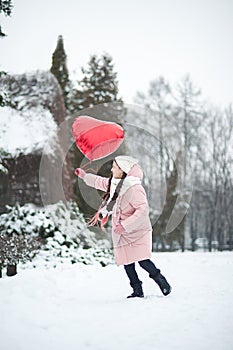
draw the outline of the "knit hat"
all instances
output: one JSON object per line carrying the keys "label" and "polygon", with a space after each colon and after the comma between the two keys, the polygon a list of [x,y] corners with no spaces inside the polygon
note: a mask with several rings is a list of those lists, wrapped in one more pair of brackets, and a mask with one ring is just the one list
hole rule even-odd
{"label": "knit hat", "polygon": [[127,156],[121,155],[123,156],[117,156],[115,159],[116,162],[119,167],[127,174],[128,174],[131,169],[134,165],[138,163],[138,160],[132,157],[128,156]]}

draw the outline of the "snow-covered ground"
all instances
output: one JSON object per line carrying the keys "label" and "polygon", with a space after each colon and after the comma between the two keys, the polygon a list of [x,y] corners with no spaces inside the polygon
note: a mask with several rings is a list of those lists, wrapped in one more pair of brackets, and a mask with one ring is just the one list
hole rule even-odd
{"label": "snow-covered ground", "polygon": [[0,345],[2,350],[81,350],[85,349],[96,350],[150,350],[154,349],[163,350],[231,350],[233,346],[233,254],[229,252],[219,253],[195,252],[197,253],[157,253],[153,255],[153,260],[173,286],[173,291],[168,297],[164,297],[155,283],[150,279],[145,271],[138,267],[138,273],[143,282],[144,292],[146,296],[144,299],[125,299],[131,290],[123,268],[112,265],[103,268],[98,265],[91,265],[87,266],[82,264],[66,265],[61,265],[55,269],[34,269],[20,270],[17,276],[11,278],[4,276],[0,281]]}

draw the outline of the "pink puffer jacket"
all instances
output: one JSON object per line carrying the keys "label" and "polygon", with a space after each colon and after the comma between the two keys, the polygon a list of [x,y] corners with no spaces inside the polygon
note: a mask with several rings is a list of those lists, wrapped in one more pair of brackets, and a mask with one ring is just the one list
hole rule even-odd
{"label": "pink puffer jacket", "polygon": [[[113,210],[112,219],[112,236],[115,260],[117,265],[126,265],[138,261],[151,258],[152,242],[152,229],[149,217],[149,210],[148,203],[145,191],[141,184],[141,180],[143,175],[141,168],[136,163],[132,168],[125,179]],[[109,179],[89,173],[84,176],[84,181],[87,185],[103,191],[107,191]],[[118,223],[121,223],[125,231],[125,232],[120,235],[115,234],[114,229]]]}

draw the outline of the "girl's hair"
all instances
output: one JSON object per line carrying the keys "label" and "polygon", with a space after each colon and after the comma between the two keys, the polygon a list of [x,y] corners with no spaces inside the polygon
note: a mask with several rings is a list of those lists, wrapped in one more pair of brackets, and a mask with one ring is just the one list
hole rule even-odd
{"label": "girl's hair", "polygon": [[[110,189],[113,176],[111,174],[111,178],[110,176],[109,181],[107,191],[103,196],[103,201],[99,209],[92,219],[89,222],[89,226],[95,226],[99,220],[101,223],[101,228],[104,229],[104,225],[107,223],[108,219],[108,215],[104,218],[100,219],[99,211],[100,209],[101,208],[105,206],[110,196]],[[117,186],[114,193],[112,198],[110,202],[107,204],[106,208],[108,212],[112,211],[113,208],[115,204],[121,189],[125,178],[127,175],[124,171],[122,177]]]}
{"label": "girl's hair", "polygon": [[[111,211],[113,208],[115,204],[121,189],[125,178],[126,178],[127,175],[124,171],[120,181],[119,182],[116,188],[112,198],[110,202],[108,203],[107,208],[106,206],[107,211]],[[107,193],[103,196],[107,198],[104,198],[105,202],[107,202],[110,196],[110,190],[112,178],[112,175],[109,180],[109,182],[107,192]]]}

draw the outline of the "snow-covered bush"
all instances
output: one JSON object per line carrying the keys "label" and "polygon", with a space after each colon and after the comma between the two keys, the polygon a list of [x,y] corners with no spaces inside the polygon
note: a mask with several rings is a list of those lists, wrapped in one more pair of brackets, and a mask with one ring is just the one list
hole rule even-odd
{"label": "snow-covered bush", "polygon": [[[38,208],[31,204],[27,204],[23,206],[16,205],[13,207],[8,207],[8,213],[0,215],[1,241],[1,260],[0,264],[4,265],[11,264],[16,264],[20,261],[24,262],[29,258],[36,267],[38,259],[47,265],[51,265],[50,262],[54,265],[65,262],[73,263],[78,262],[82,262],[86,264],[90,264],[97,262],[104,266],[113,261],[112,252],[107,241],[97,241],[94,233],[89,230],[83,216],[75,203],[68,203],[67,206],[61,202],[42,208]],[[35,250],[37,250],[37,256],[35,260]]]}
{"label": "snow-covered bush", "polygon": [[0,266],[5,267],[3,266],[16,265],[20,262],[25,262],[32,259],[35,255],[36,250],[39,248],[40,244],[38,240],[28,237],[27,237],[22,234],[18,234],[14,233],[7,234],[4,232],[0,232]]}
{"label": "snow-covered bush", "polygon": [[80,212],[77,204],[73,202],[69,203],[67,208],[61,201],[55,205],[50,205],[46,207],[46,212],[49,213],[50,218],[55,221],[57,229],[52,237],[47,237],[43,250],[39,253],[38,258],[43,258],[47,265],[51,265],[55,266],[60,263],[68,262],[72,263],[81,262],[85,264],[92,264],[97,262],[104,266],[110,263],[113,263],[113,258],[112,251],[107,240],[101,241],[97,241],[94,233],[89,230],[83,216]]}
{"label": "snow-covered bush", "polygon": [[17,265],[20,260],[24,262],[29,259],[32,259],[35,253],[36,249],[38,249],[40,245],[39,235],[35,231],[30,222],[30,214],[32,214],[27,207],[20,207],[18,204],[13,207],[7,207],[9,213],[2,214],[0,217],[0,263],[2,266],[11,265]]}

